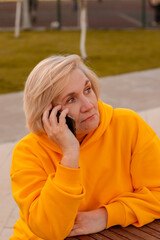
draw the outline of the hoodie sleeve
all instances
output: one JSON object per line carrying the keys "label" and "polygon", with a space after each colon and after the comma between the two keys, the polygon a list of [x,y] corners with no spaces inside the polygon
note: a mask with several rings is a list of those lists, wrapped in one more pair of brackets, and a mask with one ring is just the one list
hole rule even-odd
{"label": "hoodie sleeve", "polygon": [[124,227],[132,224],[138,227],[140,227],[156,219],[160,219],[160,140],[155,133],[139,116],[135,114],[136,120],[136,124],[132,121],[130,121],[130,125],[133,130],[134,134],[134,139],[136,139],[133,150],[131,156],[130,170],[130,174],[132,181],[133,188],[133,192],[126,192],[122,193],[118,196],[112,199],[105,207],[108,213],[108,221],[107,228],[116,225],[120,225]]}
{"label": "hoodie sleeve", "polygon": [[84,190],[81,184],[80,169],[73,169],[65,167],[60,164],[57,164],[56,171],[48,175],[46,173],[35,152],[38,151],[37,146],[28,146],[21,141],[14,149],[11,170],[11,176],[12,194],[19,207],[21,217],[33,234],[34,234],[40,238],[49,240],[56,239],[65,239],[70,232],[74,224],[74,222],[80,203],[84,196]]}

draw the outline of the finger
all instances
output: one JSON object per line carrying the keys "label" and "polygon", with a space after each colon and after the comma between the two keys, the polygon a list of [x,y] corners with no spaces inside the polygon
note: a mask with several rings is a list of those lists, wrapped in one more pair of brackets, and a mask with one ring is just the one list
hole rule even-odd
{"label": "finger", "polygon": [[45,110],[42,116],[42,122],[45,129],[48,127],[49,123],[49,118],[48,120],[49,112],[52,108],[52,104],[50,104]]}
{"label": "finger", "polygon": [[58,105],[54,107],[50,115],[49,119],[51,126],[53,125],[54,126],[58,125],[57,114],[60,109],[61,109],[61,105]]}
{"label": "finger", "polygon": [[79,228],[74,228],[76,229],[72,229],[68,236],[69,237],[73,236],[82,235],[83,233],[81,229]]}
{"label": "finger", "polygon": [[68,236],[68,237],[75,236],[75,229],[72,229]]}
{"label": "finger", "polygon": [[73,226],[71,231],[72,231],[78,228],[78,225],[75,223]]}
{"label": "finger", "polygon": [[74,232],[72,230],[67,237],[71,237],[74,236]]}
{"label": "finger", "polygon": [[63,110],[60,115],[59,120],[59,124],[62,125],[66,124],[66,116],[68,113],[69,109],[67,108]]}
{"label": "finger", "polygon": [[49,112],[52,108],[52,104],[49,105],[49,107],[48,105],[44,111],[43,116],[44,119],[48,118]]}

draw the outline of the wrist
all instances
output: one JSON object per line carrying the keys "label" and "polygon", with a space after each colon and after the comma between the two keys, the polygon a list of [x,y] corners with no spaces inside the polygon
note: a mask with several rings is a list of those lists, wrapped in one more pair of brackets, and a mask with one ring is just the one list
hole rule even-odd
{"label": "wrist", "polygon": [[107,211],[105,207],[100,208],[98,209],[101,216],[103,220],[103,224],[104,230],[106,228],[108,219],[108,215]]}
{"label": "wrist", "polygon": [[62,148],[61,147],[63,154],[63,156],[77,156],[79,153],[80,146],[78,141],[75,142],[77,143],[67,145]]}
{"label": "wrist", "polygon": [[103,207],[90,211],[92,212],[90,213],[94,215],[91,217],[96,217],[94,218],[99,220],[99,225],[102,231],[103,230],[107,227],[108,216],[107,209],[106,211],[105,207]]}
{"label": "wrist", "polygon": [[64,167],[75,168],[79,168],[79,153],[75,153],[77,154],[69,154],[69,155],[67,154],[63,155],[63,157],[61,161],[61,165],[66,166]]}

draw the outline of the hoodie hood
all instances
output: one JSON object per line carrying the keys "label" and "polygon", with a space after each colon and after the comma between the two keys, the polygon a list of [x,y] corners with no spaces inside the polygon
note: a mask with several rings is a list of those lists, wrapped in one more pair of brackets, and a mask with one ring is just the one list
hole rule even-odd
{"label": "hoodie hood", "polygon": [[[109,105],[104,103],[100,100],[98,102],[98,107],[100,115],[100,122],[98,128],[97,128],[89,133],[87,135],[83,141],[80,147],[82,149],[95,142],[99,139],[108,128],[112,119],[113,113],[113,107]],[[54,151],[58,153],[62,153],[61,149],[53,142],[50,140],[46,134],[39,136],[33,133],[31,133],[32,137],[37,139],[36,140],[39,142],[40,145],[44,145],[50,148]]]}

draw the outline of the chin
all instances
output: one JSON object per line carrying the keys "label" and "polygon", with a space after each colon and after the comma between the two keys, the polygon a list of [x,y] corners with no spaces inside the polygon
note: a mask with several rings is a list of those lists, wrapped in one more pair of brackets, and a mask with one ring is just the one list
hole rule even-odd
{"label": "chin", "polygon": [[83,127],[78,130],[77,128],[77,133],[82,133],[86,134],[90,132],[95,130],[99,125],[99,121],[95,121],[95,122],[87,124]]}

